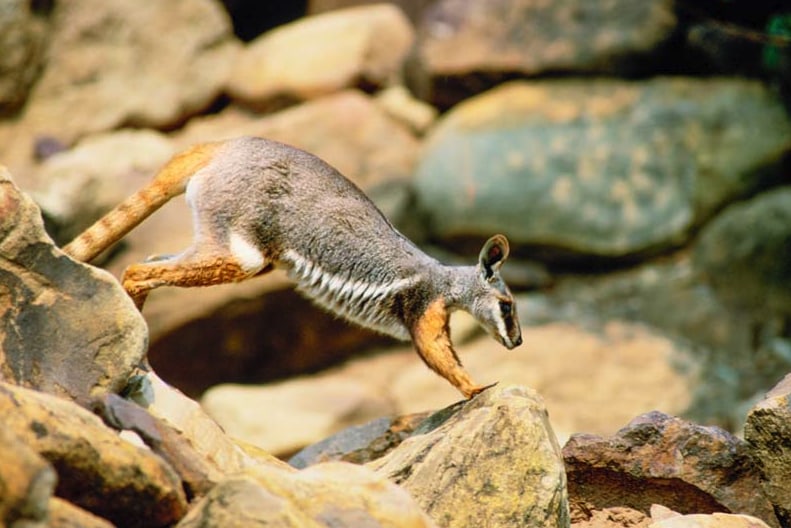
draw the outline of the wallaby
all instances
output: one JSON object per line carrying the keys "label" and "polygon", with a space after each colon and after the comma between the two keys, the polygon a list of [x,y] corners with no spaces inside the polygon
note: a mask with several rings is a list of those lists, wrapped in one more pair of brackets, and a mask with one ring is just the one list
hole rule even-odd
{"label": "wallaby", "polygon": [[245,137],[195,146],[171,159],[150,183],[121,203],[63,249],[76,260],[90,261],[173,197],[185,192],[193,216],[194,244],[176,256],[158,257],[127,267],[121,283],[140,310],[150,290],[162,286],[205,286],[244,280],[279,267],[286,269],[304,295],[322,307],[357,324],[403,340],[411,340],[423,361],[469,399],[487,387],[475,385],[460,363],[449,337],[449,314],[459,308],[472,314],[488,333],[509,349],[521,345],[521,333],[514,300],[499,271],[510,250],[506,237],[495,234],[483,245],[477,266],[447,266],[430,257],[397,231],[360,189],[321,159],[294,147],[261,138]]}

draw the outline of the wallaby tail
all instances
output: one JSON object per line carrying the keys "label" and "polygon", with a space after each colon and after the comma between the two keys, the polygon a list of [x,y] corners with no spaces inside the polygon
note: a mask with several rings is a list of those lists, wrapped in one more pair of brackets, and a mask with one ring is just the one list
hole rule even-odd
{"label": "wallaby tail", "polygon": [[121,239],[130,231],[172,198],[184,192],[190,177],[211,161],[221,143],[208,143],[195,146],[173,157],[160,171],[150,183],[123,201],[64,247],[63,251],[74,259],[86,262],[90,261],[107,248]]}

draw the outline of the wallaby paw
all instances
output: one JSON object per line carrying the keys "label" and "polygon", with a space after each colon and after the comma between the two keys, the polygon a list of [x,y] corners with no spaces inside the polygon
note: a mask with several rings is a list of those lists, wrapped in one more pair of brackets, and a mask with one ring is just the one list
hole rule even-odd
{"label": "wallaby paw", "polygon": [[481,386],[477,386],[470,388],[461,390],[467,399],[471,399],[480,393],[492,387],[496,386],[500,382],[495,382],[489,385]]}

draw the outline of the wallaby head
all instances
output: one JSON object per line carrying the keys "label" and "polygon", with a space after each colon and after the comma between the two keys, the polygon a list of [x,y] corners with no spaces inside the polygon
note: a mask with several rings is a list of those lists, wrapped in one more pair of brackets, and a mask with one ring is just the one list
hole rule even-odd
{"label": "wallaby head", "polygon": [[484,245],[479,254],[478,264],[473,268],[467,268],[458,307],[470,313],[490,335],[509,350],[522,344],[521,331],[514,298],[500,274],[500,268],[509,255],[509,245],[505,236],[497,234],[491,237]]}

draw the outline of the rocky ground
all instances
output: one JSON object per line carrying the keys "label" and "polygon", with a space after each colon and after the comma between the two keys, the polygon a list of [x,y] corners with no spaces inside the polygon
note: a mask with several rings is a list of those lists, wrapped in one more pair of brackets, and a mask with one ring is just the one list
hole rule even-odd
{"label": "rocky ground", "polygon": [[[770,526],[791,526],[791,262],[791,189],[789,183],[788,40],[752,38],[788,22],[789,14],[737,1],[696,8],[666,0],[639,2],[413,0],[374,5],[351,1],[312,0],[306,17],[284,24],[303,13],[254,13],[256,2],[83,0],[50,2],[10,1],[0,12],[0,410],[0,526]],[[155,291],[141,316],[115,280],[129,263],[187,247],[193,235],[184,200],[174,200],[96,262],[106,270],[73,261],[57,249],[147,180],[171,155],[197,142],[255,134],[293,144],[323,157],[362,187],[403,232],[443,261],[469,263],[490,233],[506,233],[513,253],[502,271],[517,296],[525,344],[509,352],[484,335],[465,314],[453,315],[453,340],[475,381],[499,384],[468,403],[422,365],[410,348],[345,324],[297,297],[284,275],[274,274],[236,285],[197,290]],[[137,369],[147,355],[154,370]]]}

